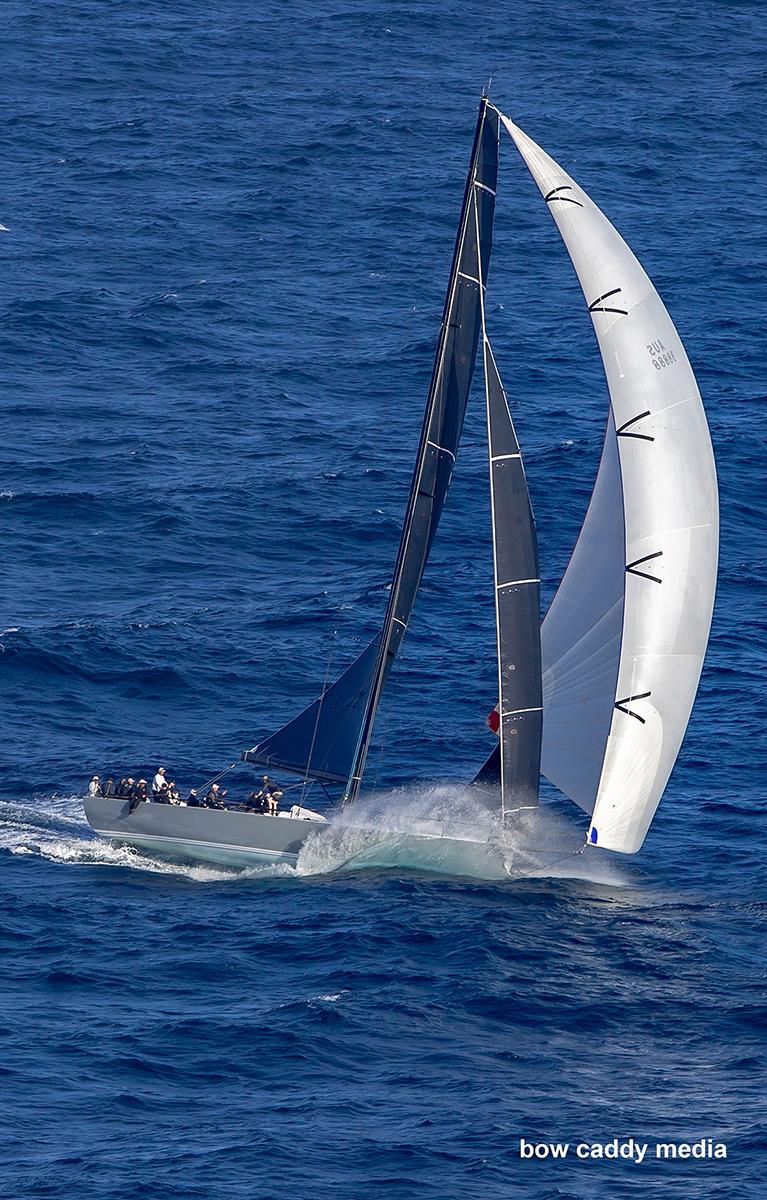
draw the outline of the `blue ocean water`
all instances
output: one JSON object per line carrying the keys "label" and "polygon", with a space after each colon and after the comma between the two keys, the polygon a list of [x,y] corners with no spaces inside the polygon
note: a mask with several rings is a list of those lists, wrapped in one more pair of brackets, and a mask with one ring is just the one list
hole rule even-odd
{"label": "blue ocean water", "polygon": [[[0,50],[0,290],[1,762],[0,1191],[10,1197],[191,1198],[491,1198],[763,1196],[765,746],[761,735],[764,670],[764,237],[762,233],[765,23],[759,3],[564,5],[303,3],[5,2]],[[494,96],[605,208],[655,279],[688,347],[708,409],[722,490],[722,565],[711,647],[689,733],[659,814],[639,858],[600,857],[516,883],[418,872],[416,863],[345,871],[330,853],[295,871],[175,867],[95,842],[76,798],[93,769],[151,770],[162,760],[184,784],[202,781],[310,699],[374,632],[383,610],[423,409],[479,93],[492,72]],[[582,297],[547,211],[509,142],[503,157],[488,319],[523,444],[540,537],[545,598],[550,598],[581,522],[599,453],[607,394]],[[447,509],[401,661],[382,709],[370,780],[424,799],[460,787],[486,755],[495,677],[483,406],[475,395]],[[726,1161],[523,1161],[519,1139],[603,1143],[613,1139],[726,1142]]]}

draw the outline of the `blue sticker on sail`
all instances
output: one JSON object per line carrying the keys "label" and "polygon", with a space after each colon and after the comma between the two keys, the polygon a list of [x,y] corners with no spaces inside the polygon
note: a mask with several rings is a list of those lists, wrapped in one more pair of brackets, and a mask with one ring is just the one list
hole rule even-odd
{"label": "blue sticker on sail", "polygon": [[598,839],[597,828],[593,827],[590,832],[590,840],[592,844],[596,844]]}

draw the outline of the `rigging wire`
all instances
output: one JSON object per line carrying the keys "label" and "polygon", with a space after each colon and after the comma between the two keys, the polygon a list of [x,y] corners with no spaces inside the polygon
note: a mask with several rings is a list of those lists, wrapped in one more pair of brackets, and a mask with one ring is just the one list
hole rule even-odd
{"label": "rigging wire", "polygon": [[310,768],[324,700],[326,695],[335,648],[337,628],[334,632],[325,672],[321,694],[319,700],[315,724],[306,765],[306,771],[302,784],[302,790],[299,802],[302,806],[308,785]]}
{"label": "rigging wire", "polygon": [[226,774],[241,764],[237,761],[225,767],[225,768],[212,778],[205,783],[198,786],[195,790],[199,793],[208,789]]}

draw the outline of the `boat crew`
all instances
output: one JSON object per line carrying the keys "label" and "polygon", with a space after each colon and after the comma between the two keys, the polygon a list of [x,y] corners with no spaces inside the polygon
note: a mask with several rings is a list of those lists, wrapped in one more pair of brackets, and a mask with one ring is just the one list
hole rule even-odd
{"label": "boat crew", "polygon": [[140,779],[136,784],[131,776],[128,778],[126,790],[126,795],[129,799],[129,813],[132,813],[135,808],[143,801],[147,801],[148,799],[146,780]]}
{"label": "boat crew", "polygon": [[114,794],[114,782],[112,778],[108,778],[105,784],[102,789],[102,795],[105,797],[112,797]]}
{"label": "boat crew", "polygon": [[209,808],[224,809],[223,799],[226,793],[221,791],[218,784],[214,782],[204,799],[204,806]]}
{"label": "boat crew", "polygon": [[152,783],[152,799],[156,802],[162,802],[162,795],[163,789],[167,788],[167,782],[165,778],[165,767],[159,767],[154,777]]}
{"label": "boat crew", "polygon": [[254,791],[247,796],[242,806],[245,812],[256,813],[262,813],[264,810],[260,791]]}
{"label": "boat crew", "polygon": [[199,807],[201,804],[196,789],[191,789],[188,795],[186,803],[187,807]]}
{"label": "boat crew", "polygon": [[101,795],[101,788],[98,775],[94,775],[88,786],[88,794],[93,797]]}
{"label": "boat crew", "polygon": [[262,805],[262,811],[268,815],[277,816],[279,805],[279,800],[283,797],[284,793],[278,784],[270,779],[269,775],[264,775],[262,782],[262,788],[258,795]]}

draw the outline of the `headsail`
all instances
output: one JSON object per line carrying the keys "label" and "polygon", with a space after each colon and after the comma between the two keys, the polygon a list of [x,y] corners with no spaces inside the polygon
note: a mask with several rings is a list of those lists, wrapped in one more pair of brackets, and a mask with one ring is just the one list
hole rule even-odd
{"label": "headsail", "polygon": [[356,749],[361,719],[370,692],[377,662],[380,638],[376,638],[348,668],[320,696],[288,723],[242,755],[243,760],[258,763],[329,782],[345,783]]}
{"label": "headsail", "polygon": [[713,453],[700,394],[680,338],[651,281],[623,239],[575,181],[512,122],[502,117],[555,219],[581,283],[592,318],[607,377],[611,406],[604,450],[591,504],[572,558],[543,626],[544,704],[543,773],[593,815],[588,840],[606,848],[632,854],[640,848],[678,754],[696,692],[709,634],[716,580],[718,544],[718,499]]}
{"label": "headsail", "polygon": [[[354,798],[359,788],[381,692],[404,635],[445,502],[459,442],[474,369],[480,325],[480,292],[486,281],[491,247],[497,173],[499,128],[498,113],[483,98],[480,107],[433,372],[410,495],[382,633],[332,685],[300,715],[242,756],[247,760],[278,766],[320,778],[347,782],[347,798]],[[481,239],[477,238],[473,210],[475,193],[481,216]]]}
{"label": "headsail", "polygon": [[520,449],[501,379],[487,334],[484,301],[482,305],[482,331],[488,441],[499,692],[498,716],[500,801],[502,815],[538,804],[542,721],[540,615],[540,585],[536,531]]}

